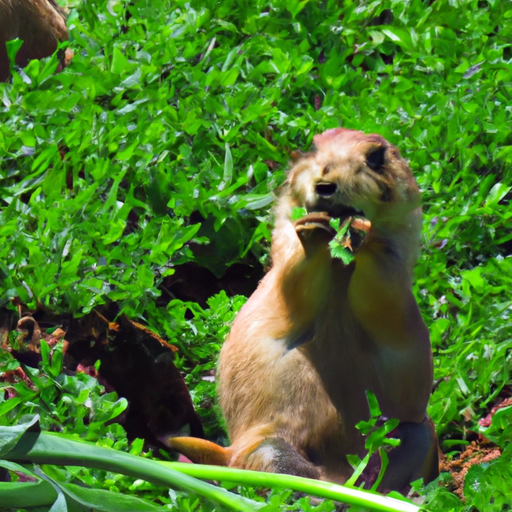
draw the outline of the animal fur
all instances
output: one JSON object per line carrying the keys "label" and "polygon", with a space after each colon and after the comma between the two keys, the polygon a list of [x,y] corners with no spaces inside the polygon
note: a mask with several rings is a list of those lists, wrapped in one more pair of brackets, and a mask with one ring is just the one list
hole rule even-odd
{"label": "animal fur", "polygon": [[65,11],[52,0],[0,0],[0,81],[5,81],[10,75],[9,63],[5,46],[5,42],[18,38],[22,40],[23,44],[17,54],[15,63],[23,68],[31,59],[40,59],[52,55],[56,50],[59,42],[69,39],[66,24]]}

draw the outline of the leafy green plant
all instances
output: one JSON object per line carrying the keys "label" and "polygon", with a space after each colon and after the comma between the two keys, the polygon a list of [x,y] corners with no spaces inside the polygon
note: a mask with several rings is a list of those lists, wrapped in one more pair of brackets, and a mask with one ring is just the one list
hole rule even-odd
{"label": "leafy green plant", "polygon": [[[260,508],[257,503],[252,503],[246,499],[184,475],[171,469],[167,469],[152,461],[145,459],[137,459],[132,455],[52,435],[48,434],[31,433],[29,429],[37,422],[37,416],[32,420],[16,427],[2,427],[3,431],[2,455],[12,460],[31,460],[35,462],[90,466],[117,471],[144,479],[160,485],[174,485],[199,494],[237,510],[254,510]],[[156,506],[144,503],[137,499],[106,491],[88,490],[72,484],[58,482],[59,472],[51,468],[42,467],[48,478],[44,480],[55,483],[67,498],[82,505],[102,510],[157,510]],[[42,483],[40,487],[43,501],[34,505],[43,505],[48,504],[49,486]],[[23,485],[17,491],[13,488],[13,506],[23,497]],[[12,469],[16,466],[6,465]],[[61,499],[62,494],[56,498]]]}
{"label": "leafy green plant", "polygon": [[[23,70],[14,70],[11,83],[0,84],[0,308],[10,308],[13,296],[34,309],[38,302],[56,313],[70,313],[77,317],[103,305],[115,302],[121,311],[150,325],[180,348],[178,361],[211,437],[223,437],[214,402],[213,363],[231,321],[245,299],[219,294],[205,308],[167,293],[165,283],[182,263],[193,262],[220,278],[231,264],[268,265],[272,199],[284,179],[289,150],[308,149],[315,134],[339,126],[379,133],[398,146],[412,167],[424,200],[423,252],[415,271],[414,288],[433,343],[436,386],[428,408],[444,447],[456,458],[455,443],[466,443],[479,418],[509,391],[512,366],[510,328],[512,296],[511,219],[511,66],[512,4],[497,0],[350,0],[343,2],[198,0],[111,2],[95,0],[73,4],[68,23],[74,56],[71,66],[56,75],[57,57],[32,62]],[[39,412],[43,429],[73,433],[124,450],[129,450],[122,428],[106,422],[124,407],[123,401],[102,392],[94,380],[83,374],[67,375],[61,372],[58,348],[50,355],[43,346],[43,371],[25,368],[27,378],[2,383],[0,424],[15,425],[24,415]],[[445,487],[447,476],[423,491],[430,510],[495,509],[501,504],[478,501],[475,482],[487,489],[510,488],[511,477],[503,468],[510,455],[505,451],[500,460],[469,472],[465,505]],[[154,498],[161,495],[116,475],[73,469],[90,487],[145,494]],[[503,449],[511,442],[506,412],[500,412],[486,434]],[[19,364],[4,352],[0,353],[3,375],[15,372]],[[197,498],[177,496],[182,506],[193,510],[203,506]],[[17,42],[9,44],[9,55],[15,55]],[[286,496],[271,498],[284,504]],[[136,442],[131,449],[143,451]]]}
{"label": "leafy green plant", "polygon": [[[73,484],[60,481],[60,473],[55,469],[46,465],[40,470],[37,465],[33,471],[10,461],[28,461],[46,464],[80,465],[117,471],[146,480],[155,484],[177,486],[234,509],[250,511],[262,509],[265,505],[231,493],[222,488],[216,487],[186,475],[191,473],[206,479],[212,479],[273,487],[286,487],[336,499],[382,512],[419,512],[419,507],[409,503],[339,486],[334,484],[284,475],[271,475],[263,473],[187,464],[164,464],[106,448],[98,447],[84,442],[54,434],[46,434],[34,431],[39,417],[35,417],[15,427],[0,427],[2,434],[0,457],[8,458],[0,464],[7,469],[17,470],[36,479],[36,483],[0,484],[5,506],[35,506],[55,504],[66,507],[66,501],[99,510],[158,510],[156,506],[146,503],[139,499],[112,492],[84,488]],[[27,490],[31,491],[30,496],[25,495]]]}
{"label": "leafy green plant", "polygon": [[387,436],[398,426],[399,422],[397,419],[386,420],[382,425],[378,424],[381,417],[381,411],[376,398],[374,394],[367,390],[367,397],[370,413],[370,420],[359,422],[356,426],[361,433],[366,436],[365,447],[368,451],[366,455],[362,460],[353,454],[347,457],[354,468],[354,473],[347,482],[347,485],[354,485],[367,466],[373,453],[378,453],[381,463],[380,470],[377,478],[372,487],[374,491],[377,489],[387,468],[389,463],[389,459],[387,455],[386,448],[391,448],[399,446],[400,440]]}

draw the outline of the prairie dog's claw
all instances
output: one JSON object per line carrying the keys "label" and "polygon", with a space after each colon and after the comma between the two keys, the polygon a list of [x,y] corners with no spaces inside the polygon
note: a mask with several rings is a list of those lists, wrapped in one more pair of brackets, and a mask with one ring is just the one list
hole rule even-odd
{"label": "prairie dog's claw", "polygon": [[336,234],[336,231],[331,227],[330,222],[330,217],[326,213],[320,212],[322,213],[312,213],[305,216],[295,222],[296,233],[298,233],[317,228],[323,229],[329,232],[333,238]]}
{"label": "prairie dog's claw", "polygon": [[312,213],[314,214],[309,214],[295,222],[295,230],[307,255],[311,255],[315,253],[319,247],[326,246],[336,235],[336,230],[330,226],[330,217],[324,213]]}
{"label": "prairie dog's claw", "polygon": [[360,231],[363,231],[367,233],[370,231],[371,227],[371,221],[370,221],[366,219],[358,218],[354,218],[351,224],[351,227]]}

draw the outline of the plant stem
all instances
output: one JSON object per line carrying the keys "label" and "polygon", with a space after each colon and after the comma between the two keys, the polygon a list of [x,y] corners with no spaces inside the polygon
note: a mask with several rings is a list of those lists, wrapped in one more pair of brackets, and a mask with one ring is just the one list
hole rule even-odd
{"label": "plant stem", "polygon": [[238,511],[254,512],[265,505],[232,493],[226,490],[201,481],[170,467],[165,467],[157,461],[147,459],[75,439],[68,438],[60,434],[26,432],[16,446],[3,457],[8,460],[19,461],[25,461],[29,460],[34,463],[45,464],[74,465],[107,470],[142,479],[157,485],[169,487],[178,487],[184,490],[198,494],[215,502],[220,503]]}
{"label": "plant stem", "polygon": [[275,474],[231,468],[204,465],[173,462],[158,462],[160,464],[197,478],[222,481],[227,481],[238,484],[252,486],[259,486],[273,488],[286,488],[342,502],[351,505],[362,506],[380,512],[419,512],[424,509],[415,504],[363,490],[355,489],[328,482],[281,474]]}

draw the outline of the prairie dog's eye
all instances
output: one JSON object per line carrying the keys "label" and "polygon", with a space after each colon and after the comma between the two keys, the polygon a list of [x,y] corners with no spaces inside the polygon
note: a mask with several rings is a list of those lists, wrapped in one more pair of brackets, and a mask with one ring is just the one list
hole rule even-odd
{"label": "prairie dog's eye", "polygon": [[381,146],[366,155],[366,163],[373,171],[378,172],[382,172],[382,168],[384,164],[385,160],[385,156],[386,148],[385,146]]}

